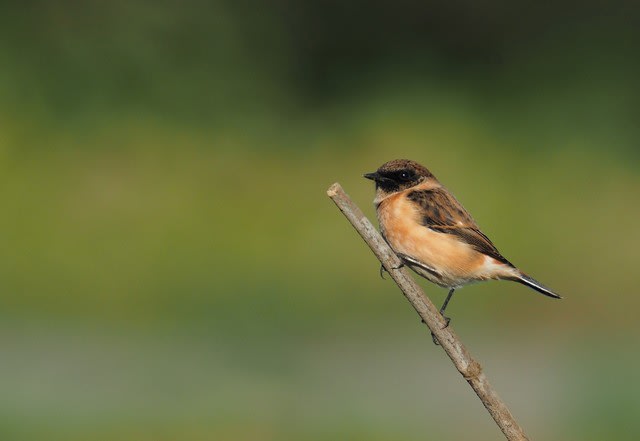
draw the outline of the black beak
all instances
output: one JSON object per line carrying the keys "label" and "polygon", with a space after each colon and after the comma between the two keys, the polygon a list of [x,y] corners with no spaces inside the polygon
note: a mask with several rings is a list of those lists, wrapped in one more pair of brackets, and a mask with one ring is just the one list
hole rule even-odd
{"label": "black beak", "polygon": [[369,173],[362,175],[366,178],[375,181],[379,178],[379,174],[376,172],[372,172],[374,173]]}

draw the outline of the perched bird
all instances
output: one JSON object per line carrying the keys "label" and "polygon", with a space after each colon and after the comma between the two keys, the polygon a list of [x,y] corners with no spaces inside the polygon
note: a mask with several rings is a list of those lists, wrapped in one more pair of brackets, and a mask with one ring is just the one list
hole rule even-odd
{"label": "perched bird", "polygon": [[501,254],[465,209],[428,169],[414,161],[400,159],[386,162],[376,172],[364,174],[365,178],[375,181],[376,191],[374,202],[382,235],[404,264],[428,280],[442,287],[448,288],[449,292],[440,311],[448,325],[449,319],[443,314],[455,290],[470,283],[486,280],[509,280],[521,283],[547,296],[559,299],[559,295],[519,270]]}

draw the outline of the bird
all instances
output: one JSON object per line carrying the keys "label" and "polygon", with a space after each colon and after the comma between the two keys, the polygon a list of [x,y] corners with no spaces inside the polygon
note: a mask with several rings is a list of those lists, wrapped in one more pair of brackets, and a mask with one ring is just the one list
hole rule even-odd
{"label": "bird", "polygon": [[385,163],[372,173],[365,173],[364,177],[374,181],[376,190],[374,204],[382,236],[400,259],[402,263],[427,280],[449,290],[440,311],[447,327],[451,319],[445,316],[445,311],[455,291],[463,286],[476,282],[488,280],[505,280],[518,282],[546,296],[557,299],[562,297],[523,272],[505,258],[491,241],[480,229],[476,222],[458,200],[439,181],[427,168],[417,162],[406,159],[397,159]]}

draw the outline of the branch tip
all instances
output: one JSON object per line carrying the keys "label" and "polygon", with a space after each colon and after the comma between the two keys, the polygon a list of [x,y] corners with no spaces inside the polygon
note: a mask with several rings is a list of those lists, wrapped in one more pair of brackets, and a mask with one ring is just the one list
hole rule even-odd
{"label": "branch tip", "polygon": [[327,191],[327,195],[331,198],[335,197],[341,189],[340,183],[336,182],[329,187]]}

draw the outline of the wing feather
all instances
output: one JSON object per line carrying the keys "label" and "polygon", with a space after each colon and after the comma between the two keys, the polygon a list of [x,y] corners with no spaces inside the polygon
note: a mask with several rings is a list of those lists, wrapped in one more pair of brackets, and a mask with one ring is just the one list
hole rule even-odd
{"label": "wing feather", "polygon": [[470,245],[478,251],[495,259],[500,262],[513,266],[507,259],[503,257],[487,236],[483,234],[471,216],[459,202],[445,188],[439,187],[433,189],[412,191],[408,195],[409,199],[420,205],[422,217],[421,222],[424,226],[438,232],[454,235],[459,240]]}

